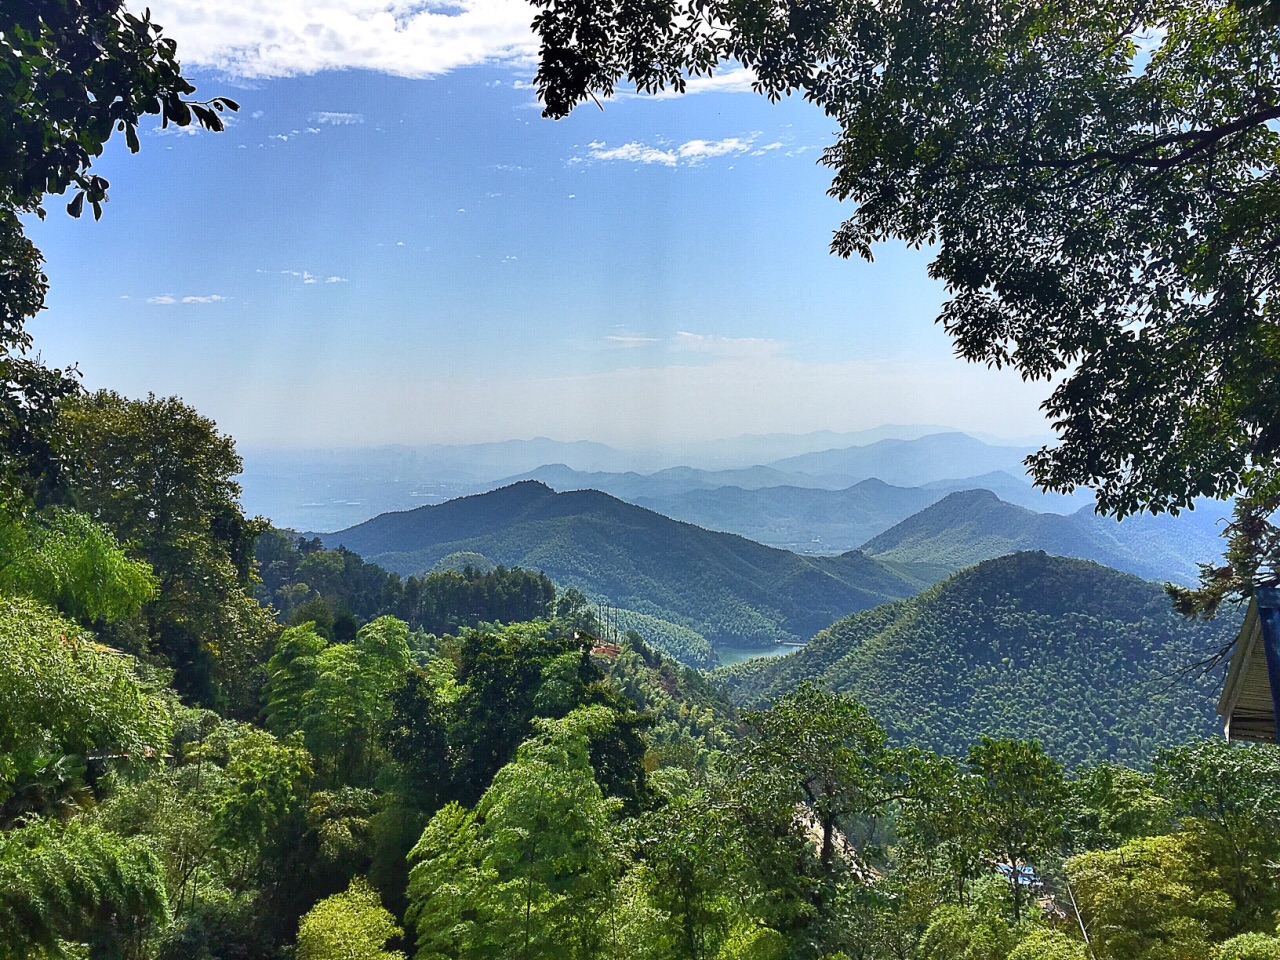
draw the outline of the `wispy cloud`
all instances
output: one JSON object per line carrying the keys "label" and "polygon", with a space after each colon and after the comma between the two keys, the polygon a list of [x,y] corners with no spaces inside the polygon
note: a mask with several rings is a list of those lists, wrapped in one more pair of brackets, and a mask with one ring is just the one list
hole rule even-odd
{"label": "wispy cloud", "polygon": [[146,298],[146,303],[154,305],[195,304],[208,304],[224,302],[231,298],[219,294],[199,295],[188,295],[180,298],[169,294],[165,294]]}
{"label": "wispy cloud", "polygon": [[660,338],[634,335],[609,335],[605,337],[606,342],[616,347],[628,348],[632,348],[644,346],[661,342]]}
{"label": "wispy cloud", "polygon": [[310,115],[311,122],[325,125],[340,126],[363,124],[364,116],[359,113],[320,111]]}
{"label": "wispy cloud", "polygon": [[619,161],[675,167],[682,165],[696,165],[715,158],[751,153],[759,134],[754,133],[746,136],[725,138],[718,140],[694,139],[675,145],[662,142],[651,144],[635,141],[612,147],[601,141],[593,141],[588,144],[586,157],[573,157],[570,162],[597,161]]}
{"label": "wispy cloud", "polygon": [[316,284],[331,284],[347,282],[347,278],[336,275],[327,275],[315,274],[306,270],[287,270],[272,271],[258,268],[257,273],[292,277],[301,280],[303,284],[309,285]]}
{"label": "wispy cloud", "polygon": [[782,341],[764,338],[735,338],[678,331],[671,342],[678,352],[704,354],[722,358],[746,359],[776,356],[782,352],[784,345]]}
{"label": "wispy cloud", "polygon": [[700,162],[707,159],[746,152],[750,150],[755,139],[754,135],[748,138],[735,137],[712,141],[697,139],[688,141],[680,145],[677,151],[680,159],[693,163]]}

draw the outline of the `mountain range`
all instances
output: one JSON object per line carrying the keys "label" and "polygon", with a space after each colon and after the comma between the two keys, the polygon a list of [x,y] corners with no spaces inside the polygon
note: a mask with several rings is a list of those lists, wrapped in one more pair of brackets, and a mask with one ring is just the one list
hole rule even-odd
{"label": "mountain range", "polygon": [[[390,510],[399,510],[493,489],[523,479],[538,479],[558,489],[600,489],[633,502],[642,497],[669,497],[697,489],[734,486],[746,489],[780,486],[840,490],[872,477],[900,486],[925,486],[942,482],[947,490],[965,488],[955,485],[973,476],[989,475],[983,484],[1018,504],[1027,491],[1020,459],[1032,447],[995,443],[940,428],[888,426],[858,433],[750,436],[655,452],[627,452],[585,441],[566,443],[543,438],[469,445],[392,446],[361,450],[245,450],[243,503],[248,512],[270,516],[278,525],[309,530],[341,528]],[[1023,505],[1066,513],[1058,498],[1032,494],[1040,499]],[[1085,501],[1067,500],[1073,510]]]}
{"label": "mountain range", "polygon": [[855,551],[835,556],[803,556],[740,537],[679,522],[597,491],[556,492],[542,484],[526,480],[498,490],[404,512],[384,514],[338,533],[320,535],[327,547],[344,546],[391,571],[406,575],[430,568],[443,558],[462,552],[480,555],[494,563],[543,570],[562,588],[576,587],[595,599],[694,630],[715,645],[754,646],[805,640],[843,615],[915,593],[927,585],[909,566],[875,560]]}
{"label": "mountain range", "polygon": [[[687,507],[696,507],[708,526],[719,522],[758,532],[756,540],[681,521],[594,490],[555,491],[537,481],[523,481],[495,490],[409,511],[391,512],[322,538],[328,547],[341,545],[394,572],[405,576],[462,562],[543,569],[563,589],[575,587],[591,598],[647,618],[650,627],[678,639],[681,649],[701,651],[696,662],[708,662],[699,637],[714,646],[749,647],[803,641],[841,616],[912,594],[973,563],[1028,549],[1094,561],[1153,580],[1193,583],[1198,561],[1215,557],[1221,504],[1209,504],[1180,518],[1137,516],[1119,523],[1084,510],[1068,515],[1042,514],[1002,501],[988,490],[957,491],[933,500],[942,491],[894,487],[873,479],[839,492],[796,488],[721,488],[682,495]],[[781,540],[809,529],[832,530],[849,543],[889,524],[859,548],[832,555],[784,550],[757,542],[767,534]]]}
{"label": "mountain range", "polygon": [[787,656],[754,660],[716,672],[738,704],[758,705],[770,702],[807,680],[858,697],[897,740],[960,756],[982,734],[1040,740],[1051,754],[1071,764],[1111,759],[1144,765],[1159,747],[1213,734],[1217,726],[1212,710],[1221,677],[1204,675],[1194,665],[1233,636],[1240,623],[1228,615],[1208,624],[1178,618],[1159,586],[1097,564],[1038,553],[1017,553],[970,567],[915,597],[845,617],[817,635],[802,649]]}

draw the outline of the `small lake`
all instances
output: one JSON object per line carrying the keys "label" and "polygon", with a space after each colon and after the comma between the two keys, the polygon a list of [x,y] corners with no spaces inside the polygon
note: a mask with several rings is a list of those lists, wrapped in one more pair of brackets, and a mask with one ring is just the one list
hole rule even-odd
{"label": "small lake", "polygon": [[744,647],[718,646],[714,648],[722,666],[730,666],[757,658],[775,657],[794,652],[802,648],[797,646],[778,644],[770,647]]}

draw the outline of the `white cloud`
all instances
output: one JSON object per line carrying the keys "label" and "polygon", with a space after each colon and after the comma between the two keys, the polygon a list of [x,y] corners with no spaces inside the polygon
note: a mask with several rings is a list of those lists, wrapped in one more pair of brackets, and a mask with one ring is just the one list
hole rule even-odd
{"label": "white cloud", "polygon": [[675,334],[671,344],[677,352],[705,354],[721,358],[750,359],[776,356],[783,350],[783,343],[777,340],[762,338],[733,338],[680,331]]}
{"label": "white cloud", "polygon": [[[684,95],[703,93],[753,93],[752,85],[757,78],[752,70],[737,65],[723,70],[711,76],[695,76],[687,78]],[[650,94],[627,91],[618,92],[615,96],[622,99],[650,99],[663,100],[676,98],[683,95],[674,90],[666,89],[654,94]]]}
{"label": "white cloud", "polygon": [[710,141],[698,139],[688,141],[680,145],[678,152],[680,158],[692,162],[699,162],[705,159],[746,152],[750,150],[755,137],[746,138],[733,137],[715,141]]}
{"label": "white cloud", "polygon": [[602,142],[592,142],[589,146],[589,155],[591,159],[606,161],[624,161],[651,164],[655,163],[675,167],[678,161],[678,156],[674,150],[667,150],[637,142],[631,142],[610,149]]}
{"label": "white cloud", "polygon": [[[536,61],[538,41],[531,27],[533,10],[525,0],[259,0],[231,3],[221,0],[151,0],[150,6],[166,34],[176,40],[183,66],[211,68],[242,80],[310,74],[324,70],[364,69],[406,77],[436,77],[462,67],[483,64],[507,64],[520,67],[525,76]],[[748,93],[756,76],[748,69],[733,64],[708,77],[688,77],[686,93]],[[668,99],[680,95],[668,90],[653,96],[619,91],[618,98]],[[529,80],[517,79],[511,85],[516,90],[532,89]]]}
{"label": "white cloud", "polygon": [[259,269],[255,272],[266,274],[269,273],[292,277],[299,279],[306,285],[343,283],[347,282],[347,278],[336,275],[318,275],[306,270],[299,271],[293,270],[270,271]]}
{"label": "white cloud", "polygon": [[311,122],[327,125],[340,126],[361,124],[365,121],[362,114],[357,113],[326,111],[319,111],[310,115]]}
{"label": "white cloud", "polygon": [[674,146],[661,142],[655,145],[634,141],[611,148],[603,141],[592,141],[587,146],[587,156],[570,158],[571,164],[585,160],[606,161],[620,161],[647,164],[658,164],[670,167],[681,165],[696,165],[714,158],[750,153],[759,134],[754,133],[747,136],[726,138],[718,140],[693,139]]}
{"label": "white cloud", "polygon": [[228,3],[223,0],[151,0],[155,19],[176,42],[184,66],[211,68],[246,79],[299,75],[332,69],[366,69],[408,77],[430,77],[469,65],[499,62],[530,64],[536,54],[537,42],[531,28],[532,10],[524,0],[461,0],[447,4],[434,0],[256,0],[252,3]]}
{"label": "white cloud", "polygon": [[659,338],[634,335],[607,335],[604,339],[610,344],[616,347],[627,348],[633,348],[640,347],[661,342]]}
{"label": "white cloud", "polygon": [[191,304],[207,304],[223,302],[231,298],[219,294],[199,295],[189,295],[178,298],[169,294],[165,294],[147,298],[146,303],[156,305]]}

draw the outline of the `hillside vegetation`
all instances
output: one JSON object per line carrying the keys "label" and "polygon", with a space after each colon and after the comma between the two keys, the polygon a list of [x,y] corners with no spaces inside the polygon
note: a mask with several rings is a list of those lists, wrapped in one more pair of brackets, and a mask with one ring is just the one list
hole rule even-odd
{"label": "hillside vegetation", "polygon": [[[402,580],[353,554],[250,522],[236,509],[231,445],[176,402],[99,396],[74,407],[77,443],[120,451],[71,477],[92,515],[34,507],[0,523],[0,957],[145,960],[478,960],[513,957],[565,960],[1086,960],[1275,960],[1280,848],[1280,752],[1206,740],[1156,748],[1208,728],[1206,683],[1172,686],[1163,672],[1213,630],[1174,622],[1157,587],[1095,565],[1026,553],[980,565],[921,595],[842,620],[795,657],[730,674],[740,698],[754,682],[770,709],[737,711],[706,675],[665,658],[638,633],[663,623],[605,607],[526,568],[450,569]],[[637,529],[613,523],[613,554],[657,566],[669,553],[690,585],[725,570],[786,591],[788,565],[827,577],[820,564],[626,508]],[[513,492],[553,519],[581,524],[581,500],[532,488]],[[201,452],[222,454],[204,473],[157,484],[156,466],[201,464]],[[166,541],[164,527],[125,537],[161,516],[194,520]],[[828,684],[857,688],[866,702],[801,681],[804,665]],[[1090,944],[1053,908],[1071,902]],[[1017,882],[1029,866],[1045,884],[1033,897]],[[1078,761],[1112,755],[1145,769]],[[1070,770],[1027,734],[1057,745]],[[168,436],[133,429],[169,422]]]}
{"label": "hillside vegetation", "polygon": [[1160,587],[1092,563],[1030,552],[980,563],[916,597],[846,617],[817,635],[803,650],[789,656],[741,664],[718,673],[737,703],[752,704],[774,701],[807,679],[859,699],[883,722],[893,739],[960,755],[983,734],[1039,739],[1051,753],[1070,764],[1109,759],[1145,764],[1160,747],[1216,732],[1213,705],[1219,678],[1197,678],[1182,672],[1209,650],[1218,648],[1237,627],[1228,617],[1208,625],[1187,623],[1172,612]]}
{"label": "hillside vegetation", "polygon": [[680,523],[596,491],[555,492],[536,482],[522,482],[496,491],[402,513],[385,514],[344,531],[321,537],[329,547],[341,545],[388,569],[406,575],[431,567],[439,558],[461,551],[476,552],[499,564],[543,571],[556,582],[630,610],[692,628],[714,644],[767,645],[786,640],[804,640],[843,615],[913,594],[927,582],[908,567],[876,561],[854,552],[834,557],[804,557],[738,537]]}

